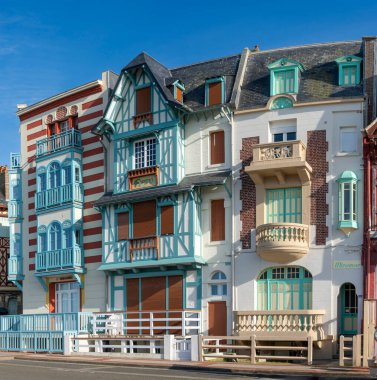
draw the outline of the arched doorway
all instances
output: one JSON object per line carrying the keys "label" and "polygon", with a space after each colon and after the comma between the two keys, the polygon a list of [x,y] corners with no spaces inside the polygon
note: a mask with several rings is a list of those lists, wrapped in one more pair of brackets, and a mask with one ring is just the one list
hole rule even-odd
{"label": "arched doorway", "polygon": [[258,310],[307,310],[312,308],[312,276],[309,271],[302,267],[295,267],[274,267],[263,270],[257,280],[258,300]]}
{"label": "arched doorway", "polygon": [[351,283],[346,283],[341,286],[340,291],[340,327],[339,331],[340,335],[353,335],[357,334],[358,326],[358,298],[356,292],[355,286]]}

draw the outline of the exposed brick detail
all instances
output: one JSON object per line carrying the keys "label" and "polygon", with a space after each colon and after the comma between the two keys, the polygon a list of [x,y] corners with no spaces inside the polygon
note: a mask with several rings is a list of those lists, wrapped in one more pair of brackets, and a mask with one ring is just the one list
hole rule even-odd
{"label": "exposed brick detail", "polygon": [[102,260],[102,255],[95,255],[97,256],[93,256],[85,257],[85,264],[96,263],[100,263]]}
{"label": "exposed brick detail", "polygon": [[259,137],[242,138],[242,149],[240,152],[240,159],[242,160],[241,181],[240,199],[242,206],[240,213],[240,219],[242,224],[242,228],[240,232],[240,239],[242,243],[242,249],[251,249],[251,241],[250,231],[256,227],[256,192],[255,185],[248,174],[242,170],[247,166],[249,166],[252,160],[252,147],[259,143]]}
{"label": "exposed brick detail", "polygon": [[98,99],[84,103],[82,105],[82,110],[85,110],[89,108],[94,107],[98,105],[101,105],[103,103],[103,99],[102,98],[98,98]]}
{"label": "exposed brick detail", "polygon": [[375,75],[374,71],[375,59],[375,45],[377,41],[376,37],[363,37],[364,51],[364,91],[367,96],[367,116],[366,125],[370,124],[374,120],[376,116],[376,110],[377,106],[374,102],[374,98],[376,89],[374,87]]}
{"label": "exposed brick detail", "polygon": [[96,242],[84,243],[84,250],[99,249],[103,248],[102,247],[102,241],[98,241]]}
{"label": "exposed brick detail", "polygon": [[326,217],[329,211],[329,207],[326,201],[326,196],[328,192],[328,185],[326,182],[326,174],[328,171],[328,163],[326,160],[326,154],[328,150],[328,143],[326,140],[326,130],[307,131],[307,144],[306,159],[313,170],[311,177],[311,199],[310,224],[316,226],[316,245],[324,245],[328,236],[328,228],[326,224]]}
{"label": "exposed brick detail", "polygon": [[83,158],[84,158],[100,154],[104,153],[103,152],[103,148],[101,147],[97,147],[99,148],[95,148],[90,150],[85,150],[83,153]]}
{"label": "exposed brick detail", "polygon": [[91,228],[88,228],[84,229],[83,234],[84,236],[97,235],[97,234],[101,235],[102,233],[102,227],[95,227]]}
{"label": "exposed brick detail", "polygon": [[27,130],[29,130],[42,125],[42,119],[35,121],[31,123],[27,124]]}
{"label": "exposed brick detail", "polygon": [[84,115],[80,117],[79,118],[79,123],[80,123],[96,118],[101,117],[103,115],[103,111],[101,110],[88,114]]}
{"label": "exposed brick detail", "polygon": [[84,196],[92,195],[105,192],[104,191],[104,186],[99,186],[88,189],[84,189]]}
{"label": "exposed brick detail", "polygon": [[30,273],[31,271],[35,271],[35,264],[29,264],[29,269]]}
{"label": "exposed brick detail", "polygon": [[66,107],[64,106],[62,106],[58,108],[56,112],[56,119],[59,120],[64,119],[67,114],[68,111]]}
{"label": "exposed brick detail", "polygon": [[83,219],[84,224],[89,222],[98,221],[102,220],[102,215],[99,213],[95,213],[97,214],[88,215],[84,216]]}
{"label": "exposed brick detail", "polygon": [[102,180],[104,177],[104,173],[102,172],[100,173],[99,173],[87,176],[84,176],[83,181],[85,183],[91,182],[93,181]]}
{"label": "exposed brick detail", "polygon": [[39,131],[31,134],[27,136],[27,141],[31,141],[37,139],[41,137],[45,137],[46,135],[46,131],[45,129],[40,131]]}
{"label": "exposed brick detail", "polygon": [[83,170],[85,171],[90,169],[99,167],[104,165],[104,160],[102,159],[100,160],[99,160],[88,163],[83,164]]}

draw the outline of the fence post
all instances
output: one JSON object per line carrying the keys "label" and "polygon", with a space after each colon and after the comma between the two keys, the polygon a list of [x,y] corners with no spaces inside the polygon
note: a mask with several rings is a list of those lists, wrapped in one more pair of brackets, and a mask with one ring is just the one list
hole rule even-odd
{"label": "fence post", "polygon": [[72,351],[72,340],[70,335],[64,335],[63,348],[63,354],[66,355],[70,355]]}
{"label": "fence post", "polygon": [[174,360],[175,358],[175,346],[174,348],[175,339],[174,335],[164,335],[164,350],[163,359],[166,360]]}
{"label": "fence post", "polygon": [[252,335],[250,339],[250,351],[251,349],[250,356],[250,360],[251,364],[256,364],[256,339],[255,335]]}
{"label": "fence post", "polygon": [[199,361],[199,348],[200,350],[199,344],[200,338],[199,340],[199,335],[192,335],[191,338],[191,361]]}
{"label": "fence post", "polygon": [[186,318],[185,311],[183,311],[182,314],[182,335],[185,336],[186,336]]}
{"label": "fence post", "polygon": [[[358,335],[356,335],[356,344],[357,348],[355,361],[356,367],[361,367],[362,348],[362,335],[360,334]],[[363,354],[367,356],[367,353],[363,352],[365,353]],[[365,336],[364,334],[364,338],[365,340]]]}
{"label": "fence post", "polygon": [[[369,330],[368,328],[370,316],[370,305],[369,301],[365,300],[364,299],[363,306],[364,306],[363,311],[363,340],[362,351],[363,355],[362,362],[363,367],[368,367],[369,349]],[[360,341],[360,345],[361,347],[361,343]],[[361,366],[361,362],[360,365],[358,366]]]}
{"label": "fence post", "polygon": [[201,334],[197,337],[199,337],[199,361],[203,361],[203,335]]}
{"label": "fence post", "polygon": [[357,337],[356,335],[352,337],[352,367],[356,367],[357,355]]}
{"label": "fence post", "polygon": [[307,353],[308,357],[308,365],[312,365],[313,357],[313,338],[312,336],[308,336],[308,349]]}
{"label": "fence post", "polygon": [[150,335],[152,336],[154,335],[154,331],[153,326],[154,328],[153,313],[151,312],[149,313],[150,325]]}
{"label": "fence post", "polygon": [[339,366],[343,367],[344,365],[344,336],[342,335],[340,336],[339,353]]}

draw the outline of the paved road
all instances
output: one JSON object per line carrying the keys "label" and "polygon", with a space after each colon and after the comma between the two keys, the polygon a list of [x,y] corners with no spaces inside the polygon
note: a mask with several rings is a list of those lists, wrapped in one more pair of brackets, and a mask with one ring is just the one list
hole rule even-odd
{"label": "paved road", "polygon": [[126,380],[130,379],[145,380],[169,380],[174,379],[181,380],[234,379],[264,379],[268,380],[285,379],[303,380],[310,379],[318,379],[318,377],[295,376],[293,375],[285,376],[271,375],[271,377],[260,375],[243,376],[210,372],[210,373],[188,370],[178,370],[163,368],[159,369],[149,368],[143,368],[127,366],[118,366],[95,364],[92,365],[88,364],[53,362],[49,362],[21,360],[2,360],[0,363],[0,380],[84,380]]}

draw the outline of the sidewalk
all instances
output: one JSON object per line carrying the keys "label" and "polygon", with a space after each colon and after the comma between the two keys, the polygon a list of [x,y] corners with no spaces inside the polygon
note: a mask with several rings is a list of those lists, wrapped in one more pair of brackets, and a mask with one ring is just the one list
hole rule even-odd
{"label": "sidewalk", "polygon": [[181,361],[171,361],[150,359],[125,358],[120,356],[74,355],[66,356],[57,354],[9,353],[0,355],[0,360],[5,360],[11,357],[17,360],[58,361],[69,363],[85,363],[93,365],[98,364],[107,364],[112,365],[157,368],[167,368],[195,370],[212,371],[227,373],[242,374],[287,374],[314,375],[326,378],[337,376],[337,377],[354,378],[370,378],[370,372],[369,368],[359,368],[339,367],[337,361],[327,362],[320,362],[311,366],[296,364],[268,363],[268,364],[263,363],[254,365],[235,363],[228,363],[209,361],[203,362]]}

